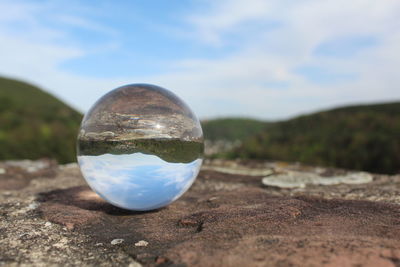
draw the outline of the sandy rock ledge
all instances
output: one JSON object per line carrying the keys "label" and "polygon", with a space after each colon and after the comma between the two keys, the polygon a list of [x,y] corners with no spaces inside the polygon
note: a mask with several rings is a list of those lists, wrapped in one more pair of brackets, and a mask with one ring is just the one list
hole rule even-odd
{"label": "sandy rock ledge", "polygon": [[[179,266],[400,266],[400,175],[390,176],[361,173],[356,179],[354,172],[275,162],[207,161],[194,185],[183,197],[168,207],[150,212],[131,212],[114,207],[105,202],[89,189],[80,174],[76,164],[59,166],[53,161],[22,161],[0,162],[0,266]],[[292,186],[278,186],[286,183]]]}

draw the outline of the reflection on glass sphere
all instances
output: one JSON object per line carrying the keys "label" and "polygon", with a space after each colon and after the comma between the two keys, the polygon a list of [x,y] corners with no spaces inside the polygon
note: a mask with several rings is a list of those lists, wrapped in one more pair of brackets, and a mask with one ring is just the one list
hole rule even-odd
{"label": "reflection on glass sphere", "polygon": [[194,181],[198,173],[202,162],[203,144],[203,135],[199,120],[184,102],[171,92],[158,86],[143,84],[132,84],[115,89],[99,99],[83,118],[78,138],[78,161],[83,175],[90,187],[104,199],[116,206],[132,210],[151,210],[165,206],[177,199],[189,188]]}

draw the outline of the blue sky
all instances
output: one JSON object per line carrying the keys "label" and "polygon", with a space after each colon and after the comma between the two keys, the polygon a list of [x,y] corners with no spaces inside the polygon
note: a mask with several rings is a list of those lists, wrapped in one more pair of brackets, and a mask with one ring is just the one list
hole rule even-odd
{"label": "blue sky", "polygon": [[375,1],[363,0],[348,1],[342,0],[303,0],[293,1],[271,0],[237,0],[103,1],[41,1],[1,0],[0,7],[3,11],[0,17],[0,75],[18,78],[31,82],[54,94],[81,111],[86,111],[102,95],[113,88],[130,83],[151,83],[170,89],[186,101],[200,118],[232,116],[252,117],[274,120],[341,105],[400,100],[398,68],[400,64],[400,2],[396,0]]}
{"label": "blue sky", "polygon": [[138,153],[118,155],[106,154],[98,156],[78,156],[78,160],[83,174],[90,187],[106,200],[118,207],[135,210],[149,210],[159,208],[168,204],[180,197],[191,185],[194,181],[199,171],[203,159],[198,159],[188,163],[171,163],[163,160],[154,155],[150,155]]}

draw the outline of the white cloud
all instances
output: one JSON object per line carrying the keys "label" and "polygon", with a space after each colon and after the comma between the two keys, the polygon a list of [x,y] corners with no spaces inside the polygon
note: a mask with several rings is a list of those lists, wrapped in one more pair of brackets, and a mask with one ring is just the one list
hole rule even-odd
{"label": "white cloud", "polygon": [[[396,71],[400,62],[400,30],[398,17],[400,17],[400,2],[396,0],[374,1],[357,0],[353,1],[335,0],[268,1],[258,0],[225,0],[221,1],[206,1],[206,7],[183,18],[189,28],[185,37],[209,47],[227,48],[234,46],[230,53],[215,59],[195,58],[177,59],[170,63],[171,68],[163,73],[139,77],[127,77],[116,79],[102,79],[69,73],[59,67],[63,62],[86,55],[92,52],[81,47],[74,42],[74,37],[65,32],[40,23],[38,16],[47,16],[49,7],[36,4],[23,4],[15,2],[1,2],[0,9],[10,11],[0,17],[0,73],[34,82],[59,96],[74,106],[86,111],[97,98],[110,89],[127,83],[140,82],[154,83],[171,89],[183,98],[201,118],[207,117],[237,115],[271,119],[288,117],[296,114],[348,103],[384,101],[400,99],[400,77]],[[313,53],[320,44],[350,36],[370,36],[377,39],[376,45],[361,49],[353,55],[348,57],[326,57]],[[299,67],[308,65],[325,68],[333,72],[354,74],[357,79],[325,84],[315,83],[294,71]],[[94,31],[101,31],[112,36],[118,36],[118,30],[106,25],[80,17],[61,15],[57,17],[64,22]],[[9,26],[16,21],[29,25],[28,31],[20,32]],[[282,82],[285,87],[273,86]],[[103,42],[99,47],[108,47]]]}
{"label": "white cloud", "polygon": [[113,28],[102,25],[89,20],[85,19],[81,17],[71,15],[67,15],[63,14],[64,15],[57,15],[53,18],[60,22],[79,28],[108,34],[113,35],[118,35],[118,34],[117,30],[113,29]]}
{"label": "white cloud", "polygon": [[[182,71],[161,77],[165,83],[197,90],[204,93],[202,104],[212,115],[249,114],[264,118],[285,117],[301,112],[306,112],[335,105],[362,102],[387,101],[400,98],[399,77],[395,72],[400,62],[399,55],[396,51],[400,45],[400,29],[398,21],[400,14],[400,2],[396,1],[324,1],[243,1],[234,0],[213,2],[218,4],[209,4],[214,8],[208,14],[194,15],[192,21],[195,31],[190,36],[196,36],[197,40],[224,46],[230,39],[226,37],[226,32],[234,32],[238,25],[247,21],[261,24],[266,21],[276,21],[278,26],[272,29],[268,28],[258,32],[258,36],[243,36],[243,45],[239,51],[222,59],[210,60],[186,60],[182,62]],[[313,52],[320,44],[348,36],[371,36],[377,39],[377,45],[366,49],[361,48],[355,56],[344,58],[316,56]],[[294,72],[298,66],[313,65],[326,68],[334,72],[354,74],[357,80],[322,85],[314,83]],[[224,110],[206,103],[207,94],[223,99],[228,99],[238,104],[237,110],[233,105]],[[285,81],[289,83],[288,88],[282,90],[268,86],[268,81]]]}
{"label": "white cloud", "polygon": [[200,13],[202,14],[193,14],[188,16],[187,19],[189,23],[193,24],[196,30],[194,33],[201,41],[208,42],[215,45],[221,45],[222,40],[221,34],[223,34],[235,31],[235,27],[244,22],[251,21],[258,19],[263,18],[268,14],[268,10],[273,8],[272,7],[271,1],[257,0],[246,1],[230,0],[223,0],[219,1],[209,1],[210,9],[208,14]]}

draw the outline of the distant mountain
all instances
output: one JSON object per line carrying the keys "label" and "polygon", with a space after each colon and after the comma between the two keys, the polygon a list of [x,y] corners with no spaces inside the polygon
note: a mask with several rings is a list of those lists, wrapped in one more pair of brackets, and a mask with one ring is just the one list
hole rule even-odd
{"label": "distant mountain", "polygon": [[0,160],[13,159],[34,159],[46,157],[50,158],[54,158],[63,163],[75,161],[75,146],[76,138],[81,119],[81,114],[51,95],[34,86],[20,81],[4,78],[0,78]]}
{"label": "distant mountain", "polygon": [[[219,123],[219,130],[204,128],[205,136],[209,136],[214,140],[218,139],[222,140],[226,135],[229,140],[234,136],[239,138],[243,137],[241,144],[227,152],[221,153],[217,156],[234,158],[268,159],[272,160],[295,161],[311,164],[330,166],[362,170],[381,173],[400,173],[400,102],[383,104],[350,106],[306,115],[285,121],[261,124],[254,128],[252,135],[245,125],[241,126],[240,120],[237,121],[237,129],[225,127],[223,123]],[[218,125],[219,120],[207,122],[210,125]],[[235,120],[231,119],[229,125],[233,125]]]}

